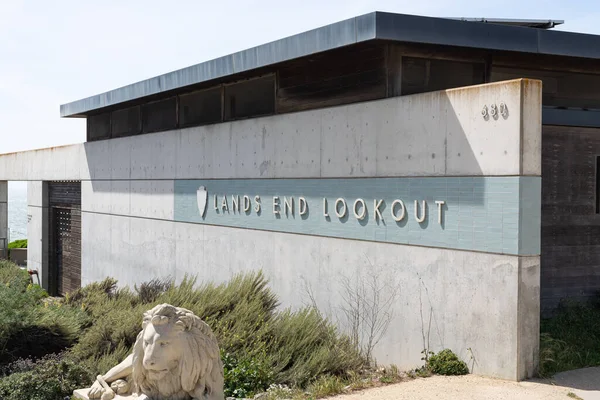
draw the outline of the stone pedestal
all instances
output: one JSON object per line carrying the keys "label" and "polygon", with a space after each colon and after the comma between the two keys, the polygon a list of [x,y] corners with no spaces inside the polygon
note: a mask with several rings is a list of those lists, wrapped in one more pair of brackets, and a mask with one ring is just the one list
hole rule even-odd
{"label": "stone pedestal", "polygon": [[[88,400],[90,399],[87,395],[89,388],[85,388],[87,389],[80,389],[76,390],[73,392],[73,396],[75,399]],[[123,396],[121,395],[115,395],[114,399],[112,400],[130,400],[139,399],[139,397],[132,395]]]}

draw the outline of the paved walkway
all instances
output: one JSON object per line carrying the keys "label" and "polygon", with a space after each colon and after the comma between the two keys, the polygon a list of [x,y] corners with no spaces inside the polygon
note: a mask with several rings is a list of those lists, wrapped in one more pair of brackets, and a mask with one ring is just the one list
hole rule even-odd
{"label": "paved walkway", "polygon": [[556,375],[552,380],[556,385],[570,388],[572,392],[585,400],[600,400],[600,367],[596,367],[564,372]]}
{"label": "paved walkway", "polygon": [[487,378],[474,375],[470,375],[459,377],[450,377],[436,376],[429,378],[412,380],[401,383],[336,397],[336,400],[381,400],[385,399],[406,400],[511,400],[569,400],[573,394],[584,400],[600,400],[600,368],[590,368],[558,374],[553,380],[537,380],[522,382],[513,382]]}

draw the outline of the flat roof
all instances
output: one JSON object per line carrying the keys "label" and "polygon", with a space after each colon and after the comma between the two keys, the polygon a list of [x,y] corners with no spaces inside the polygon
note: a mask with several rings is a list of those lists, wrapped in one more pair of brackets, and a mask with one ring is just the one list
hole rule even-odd
{"label": "flat roof", "polygon": [[564,20],[552,20],[530,19],[509,19],[487,18],[468,18],[462,17],[460,18],[448,18],[457,20],[475,22],[479,22],[495,24],[509,25],[545,29],[551,29],[558,25],[564,24]]}
{"label": "flat roof", "polygon": [[462,47],[594,59],[600,59],[600,35],[594,35],[490,23],[379,12],[373,12],[305,32],[158,76],[60,106],[60,117],[83,117],[100,109],[197,84],[306,56],[354,44],[378,39],[391,41]]}

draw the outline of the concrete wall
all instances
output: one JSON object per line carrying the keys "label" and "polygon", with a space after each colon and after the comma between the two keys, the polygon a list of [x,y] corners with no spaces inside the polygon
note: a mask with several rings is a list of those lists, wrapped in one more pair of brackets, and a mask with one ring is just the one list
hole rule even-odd
{"label": "concrete wall", "polygon": [[[389,328],[376,348],[375,355],[379,363],[395,363],[401,368],[410,369],[421,365],[422,349],[429,348],[436,352],[446,347],[454,350],[469,366],[474,373],[516,380],[531,375],[536,367],[539,308],[539,258],[470,252],[392,244],[246,230],[224,227],[147,220],[85,213],[84,224],[89,229],[111,229],[111,237],[97,235],[84,243],[83,253],[87,255],[83,268],[84,284],[103,279],[107,273],[130,285],[156,277],[175,277],[180,281],[186,273],[197,275],[200,280],[225,281],[235,273],[261,268],[270,279],[284,306],[298,307],[311,304],[312,296],[320,309],[345,328],[350,328],[342,310],[346,305],[342,299],[349,287],[353,293],[379,294],[381,307],[392,316]],[[424,343],[423,334],[430,339]]]}
{"label": "concrete wall", "polygon": [[8,182],[4,181],[0,181],[0,238],[4,238],[0,240],[0,257],[4,258],[8,258],[8,254],[5,254],[5,249],[8,245],[7,241],[9,240],[8,235]]}
{"label": "concrete wall", "polygon": [[[421,351],[425,348],[436,351],[448,346],[468,362],[475,373],[517,380],[533,375],[537,365],[539,330],[539,205],[541,106],[541,85],[538,81],[513,81],[248,120],[37,151],[0,156],[0,179],[30,180],[30,233],[30,264],[47,265],[44,180],[64,179],[82,180],[82,284],[112,276],[129,285],[158,277],[181,279],[186,273],[197,274],[201,279],[223,281],[236,272],[264,269],[285,306],[300,307],[311,298],[344,328],[342,291],[372,282],[381,293],[391,317],[390,326],[375,351],[378,361],[410,368],[420,365]],[[239,220],[177,218],[177,205],[186,194],[175,190],[191,178],[219,186],[234,195],[237,182],[255,178],[283,193],[296,187],[279,180],[313,181],[314,195],[321,195],[318,180],[327,180],[326,186],[343,194],[362,177],[367,179],[365,197],[374,178],[441,179],[446,186],[452,177],[521,180],[525,175],[531,184],[500,186],[500,193],[484,190],[476,195],[494,211],[507,211],[513,220],[481,218],[473,205],[474,189],[463,189],[472,204],[446,194],[448,222],[443,229],[463,232],[463,240],[446,244],[427,242],[429,235],[448,233],[434,231],[435,217],[430,215],[429,225],[416,226],[425,242],[384,240],[400,233],[359,237],[360,224],[348,229],[331,229],[311,216],[298,231],[272,224],[245,225]],[[516,232],[515,246],[477,247],[478,228],[495,235]],[[482,107],[506,103],[508,114],[483,117]],[[263,219],[273,215],[269,202],[265,203]],[[386,217],[387,230],[396,229]],[[344,222],[333,219],[328,224]]]}
{"label": "concrete wall", "polygon": [[48,261],[49,253],[48,231],[49,219],[49,215],[47,191],[47,185],[42,181],[30,181],[27,188],[28,206],[28,223],[27,227],[28,249],[28,262],[27,260],[28,269],[38,271],[39,278],[44,288],[48,289],[49,285]]}

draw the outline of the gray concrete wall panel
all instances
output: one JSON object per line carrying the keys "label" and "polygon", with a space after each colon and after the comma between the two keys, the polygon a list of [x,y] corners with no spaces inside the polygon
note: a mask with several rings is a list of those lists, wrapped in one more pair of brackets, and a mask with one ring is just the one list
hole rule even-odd
{"label": "gray concrete wall panel", "polygon": [[28,220],[27,224],[28,252],[27,250],[28,264],[28,269],[33,270],[37,270],[42,287],[49,288],[48,259],[49,254],[48,231],[48,222],[49,220],[48,207],[47,185],[41,181],[30,181],[27,185],[28,206],[27,211]]}
{"label": "gray concrete wall panel", "polygon": [[[459,89],[401,97],[304,112],[213,125],[28,152],[0,156],[0,179],[16,180],[87,179],[97,180],[110,179],[189,179],[331,177],[479,175],[521,175],[522,150],[536,147],[522,145],[521,98],[523,82],[528,82],[533,87],[539,87],[540,82],[517,80]],[[499,106],[501,102],[506,104],[509,111],[508,117],[485,118],[480,114],[483,107]],[[538,104],[540,93],[531,90],[530,101]],[[534,142],[539,132],[533,130],[527,137]]]}
{"label": "gray concrete wall panel", "polygon": [[517,377],[525,377],[536,376],[538,369],[540,340],[539,342],[540,322],[540,256],[533,257],[521,257],[519,260],[519,279],[517,341],[518,349],[518,364]]}
{"label": "gray concrete wall panel", "polygon": [[130,180],[124,181],[98,180],[96,181],[82,181],[82,210],[88,212],[116,215],[167,220],[173,220],[174,212],[174,180]]}
{"label": "gray concrete wall panel", "polygon": [[[85,239],[82,243],[82,285],[103,279],[109,276],[117,277],[124,283],[130,284],[143,282],[156,278],[175,277],[175,240],[173,223],[168,221],[152,220],[144,218],[124,217],[86,212],[82,212],[82,235]],[[119,274],[115,275],[117,269],[123,269]]]}
{"label": "gray concrete wall panel", "polygon": [[522,175],[528,175],[541,176],[541,159],[542,155],[541,146],[542,112],[542,107],[540,99],[542,98],[542,86],[538,83],[533,84],[529,81],[524,81],[523,84],[522,114],[521,118],[522,122],[521,150],[522,158]]}
{"label": "gray concrete wall panel", "polygon": [[8,230],[8,181],[0,181],[0,238],[3,238],[4,240],[0,242],[0,254],[3,256],[8,258],[8,254],[4,254],[4,248],[8,246],[9,237]]}
{"label": "gray concrete wall panel", "polygon": [[[85,249],[83,267],[95,269],[85,272],[86,284],[108,275],[119,279],[121,284],[133,285],[157,277],[170,277],[180,281],[185,274],[197,275],[200,281],[226,281],[235,273],[262,269],[270,279],[274,290],[280,296],[284,306],[299,307],[311,303],[309,292],[313,295],[320,309],[327,313],[344,328],[346,323],[341,316],[343,281],[355,286],[357,281],[375,279],[381,287],[381,298],[387,300],[394,299],[390,312],[394,313],[389,329],[376,349],[377,360],[382,364],[394,362],[407,369],[420,365],[421,350],[426,347],[435,352],[449,346],[465,360],[470,360],[470,347],[477,362],[472,372],[517,380],[518,342],[524,352],[532,351],[531,339],[518,337],[520,328],[526,335],[532,327],[518,324],[531,320],[531,307],[535,308],[535,294],[539,287],[539,270],[532,266],[523,271],[518,257],[338,239],[260,231],[250,231],[224,227],[147,220],[84,213],[84,225],[101,227],[110,223],[112,251],[103,256],[97,252],[109,250],[102,236],[89,236],[91,242]],[[530,302],[519,308],[521,319],[517,318],[518,297],[526,296]],[[147,232],[161,233],[161,241],[155,241]],[[422,343],[423,330],[430,338],[430,343]],[[527,262],[539,263],[539,257],[531,257]],[[109,255],[119,253],[118,260]],[[521,378],[529,370],[521,370]],[[429,333],[429,318],[433,321]],[[493,297],[491,293],[504,293]],[[99,263],[103,259],[112,261]]]}
{"label": "gray concrete wall panel", "polygon": [[44,215],[47,215],[47,208],[45,211],[42,207],[30,206],[27,208],[28,218],[27,232],[28,246],[27,263],[28,269],[37,270],[41,281],[48,278],[44,274],[43,267],[42,226]]}
{"label": "gray concrete wall panel", "polygon": [[44,183],[41,181],[31,181],[27,183],[27,203],[29,206],[46,207],[48,206],[47,199],[44,199],[43,194],[43,189]]}

